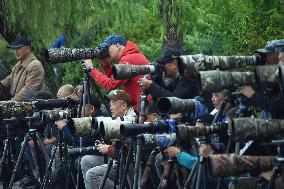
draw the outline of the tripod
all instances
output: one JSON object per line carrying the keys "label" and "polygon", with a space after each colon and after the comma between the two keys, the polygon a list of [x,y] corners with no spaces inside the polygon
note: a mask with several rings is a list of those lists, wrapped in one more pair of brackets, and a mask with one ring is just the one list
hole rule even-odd
{"label": "tripod", "polygon": [[[140,189],[140,185],[139,185],[141,177],[142,177],[142,162],[139,161],[141,161],[142,143],[142,135],[139,135],[135,138],[137,139],[136,150],[135,162],[134,173],[134,180],[132,189],[136,189],[138,188]],[[144,123],[146,116],[145,110],[147,101],[146,100],[147,96],[144,90],[142,90],[140,97],[140,104],[139,119],[139,123]],[[144,79],[146,76],[145,74]]]}
{"label": "tripod", "polygon": [[15,158],[16,154],[15,145],[16,140],[14,136],[13,138],[13,130],[14,125],[19,123],[18,119],[13,118],[11,119],[3,119],[3,121],[6,127],[6,138],[4,142],[4,145],[3,152],[0,164],[0,175],[3,176],[3,187],[4,189],[7,188],[9,183],[12,172],[11,171],[15,162]]}
{"label": "tripod", "polygon": [[[67,183],[69,183],[70,175],[74,186],[75,184],[75,179],[72,173],[71,172],[71,168],[68,156],[67,150],[67,146],[63,138],[63,134],[61,130],[59,128],[58,131],[58,141],[54,148],[53,153],[52,151],[51,157],[48,163],[48,165],[41,184],[40,189],[44,189],[46,188],[49,181],[50,181],[49,177],[52,169],[52,165],[54,161],[56,154],[58,148],[61,163],[60,167],[62,167],[66,170],[63,171],[67,174],[64,175],[67,175]],[[67,184],[66,188],[68,186]]]}
{"label": "tripod", "polygon": [[275,180],[278,174],[279,175],[280,173],[281,178],[281,182],[284,182],[284,139],[280,139],[282,140],[272,140],[272,144],[273,143],[277,145],[278,156],[277,154],[277,162],[273,168],[272,173],[272,175],[269,183],[267,187],[267,189],[274,189],[275,187]]}
{"label": "tripod", "polygon": [[[199,189],[201,188],[201,178],[203,175],[203,185],[202,185],[204,189],[206,189],[206,185],[205,168],[204,157],[202,156],[200,156],[198,160],[198,161],[195,162],[191,171],[185,183],[183,188],[185,189],[189,188],[191,182],[194,176],[196,178],[197,175],[196,187],[194,188]],[[205,138],[203,138],[199,140],[199,144],[204,144],[206,143],[204,139]]]}
{"label": "tripod", "polygon": [[[38,134],[36,130],[36,129],[29,129],[28,133],[25,136],[22,147],[21,148],[20,153],[17,160],[16,165],[13,171],[13,172],[9,185],[8,189],[12,189],[13,184],[15,180],[17,172],[20,166],[20,164],[23,158],[24,152],[28,143],[28,142],[30,139],[31,138],[34,144],[35,148],[36,160],[37,162],[40,179],[41,182],[43,178],[43,164],[39,159],[40,156],[39,147],[45,152],[43,142],[42,144],[41,139]],[[31,123],[34,119],[34,117],[28,117],[30,118],[25,118],[29,120],[28,122],[30,127],[31,128]],[[48,156],[46,153],[45,156],[46,154],[48,158]]]}

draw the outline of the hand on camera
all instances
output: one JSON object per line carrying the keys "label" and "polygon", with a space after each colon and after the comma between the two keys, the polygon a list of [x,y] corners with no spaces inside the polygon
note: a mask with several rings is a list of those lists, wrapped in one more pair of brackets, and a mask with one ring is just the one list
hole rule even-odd
{"label": "hand on camera", "polygon": [[199,148],[199,154],[205,157],[206,157],[214,153],[214,151],[211,147],[210,145],[206,144],[201,144]]}
{"label": "hand on camera", "polygon": [[87,68],[85,69],[92,70],[94,67],[91,59],[88,59],[84,60],[85,61],[81,64],[85,67]]}
{"label": "hand on camera", "polygon": [[98,147],[97,148],[99,151],[100,152],[103,154],[107,154],[108,153],[108,149],[110,145],[102,144],[98,144]]}
{"label": "hand on camera", "polygon": [[251,98],[255,92],[253,88],[249,86],[244,86],[241,91],[242,94],[249,98]]}
{"label": "hand on camera", "polygon": [[143,78],[139,80],[138,81],[139,84],[143,90],[145,89],[149,89],[149,88],[153,81],[145,78]]}
{"label": "hand on camera", "polygon": [[168,153],[169,157],[177,157],[179,155],[180,151],[177,147],[173,146],[171,146],[169,147],[163,151],[167,153]]}

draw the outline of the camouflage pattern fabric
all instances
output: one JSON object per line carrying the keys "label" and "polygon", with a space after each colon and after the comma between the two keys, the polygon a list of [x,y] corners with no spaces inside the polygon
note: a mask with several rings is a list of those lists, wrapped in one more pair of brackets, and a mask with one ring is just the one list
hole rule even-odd
{"label": "camouflage pattern fabric", "polygon": [[26,116],[32,113],[35,109],[35,105],[37,101],[29,102],[25,102],[7,101],[0,101],[0,117],[7,118],[23,116]]}
{"label": "camouflage pattern fabric", "polygon": [[60,63],[69,62],[77,60],[90,59],[97,57],[99,53],[97,49],[89,48],[49,48],[51,49],[47,49],[45,53],[46,59],[48,63]]}
{"label": "camouflage pattern fabric", "polygon": [[75,135],[77,136],[81,136],[91,134],[92,126],[92,117],[84,117],[82,118],[72,118],[72,120],[74,124],[76,130]]}
{"label": "camouflage pattern fabric", "polygon": [[220,154],[216,155],[211,155],[208,157],[210,162],[211,170],[212,175],[217,176],[224,177],[233,176],[237,176],[244,173],[249,172],[255,174],[266,171],[271,170],[276,162],[276,157],[274,156],[242,156],[234,154]]}
{"label": "camouflage pattern fabric", "polygon": [[284,120],[278,119],[272,119],[266,120],[266,119],[246,118],[234,118],[233,121],[233,130],[234,134],[233,134],[235,142],[236,141],[247,141],[252,139],[263,138],[270,138],[278,134],[284,133]]}
{"label": "camouflage pattern fabric", "polygon": [[255,75],[253,72],[226,72],[215,70],[213,71],[203,71],[199,72],[200,84],[200,88],[202,93],[208,93],[217,91],[221,91],[221,90],[233,87],[237,87],[247,85],[252,85],[256,84]]}
{"label": "camouflage pattern fabric", "polygon": [[257,66],[255,69],[256,76],[257,80],[257,82],[260,86],[264,88],[269,87],[272,85],[275,85],[279,83],[279,66],[277,65],[265,65],[261,66]]}
{"label": "camouflage pattern fabric", "polygon": [[255,65],[256,63],[256,56],[209,56],[201,54],[197,54],[193,55],[188,55],[180,56],[180,58],[184,64],[185,63],[190,69],[196,69],[197,71],[214,70],[218,68],[222,70],[232,69],[244,67],[250,65]]}
{"label": "camouflage pattern fabric", "polygon": [[155,69],[153,65],[145,65],[141,66],[126,64],[116,64],[112,66],[113,74],[113,75],[116,80],[125,80],[130,79],[135,76],[140,75],[142,75],[152,73],[156,70]]}
{"label": "camouflage pattern fabric", "polygon": [[115,119],[117,120],[111,120],[103,122],[100,123],[104,126],[103,127],[105,132],[103,138],[109,140],[121,139],[120,138],[120,125],[124,123],[124,122],[119,119]]}

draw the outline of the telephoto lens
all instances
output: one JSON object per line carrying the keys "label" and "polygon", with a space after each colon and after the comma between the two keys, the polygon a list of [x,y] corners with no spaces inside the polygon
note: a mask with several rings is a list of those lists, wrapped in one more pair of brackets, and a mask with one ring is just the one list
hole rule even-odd
{"label": "telephoto lens", "polygon": [[107,48],[101,48],[99,47],[94,49],[92,48],[54,48],[46,49],[45,52],[45,58],[47,63],[50,64],[62,63],[74,61],[79,60],[89,59],[98,58],[102,59],[107,57],[109,56]]}
{"label": "telephoto lens", "polygon": [[146,65],[139,65],[121,64],[114,64],[112,67],[112,71],[113,75],[116,80],[125,80],[130,79],[138,75],[152,74],[155,73],[156,69],[156,67],[154,64]]}
{"label": "telephoto lens", "polygon": [[147,133],[151,134],[160,133],[175,133],[175,121],[171,120],[157,120],[159,121],[149,123],[147,124],[133,124],[135,123],[122,124],[120,128],[120,133],[122,137],[134,137],[140,134],[144,134]]}

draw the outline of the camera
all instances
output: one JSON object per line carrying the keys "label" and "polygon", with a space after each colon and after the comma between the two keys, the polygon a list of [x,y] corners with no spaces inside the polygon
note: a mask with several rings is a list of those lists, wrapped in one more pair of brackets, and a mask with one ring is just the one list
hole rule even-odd
{"label": "camera", "polygon": [[161,97],[157,102],[156,106],[159,113],[164,114],[170,114],[182,112],[191,112],[195,111],[195,104],[193,99],[182,99],[175,97]]}
{"label": "camera", "polygon": [[159,71],[159,64],[155,63],[155,64],[146,65],[142,65],[136,66],[138,65],[122,64],[116,64],[112,66],[112,71],[113,75],[116,80],[125,80],[130,79],[138,75],[153,74],[157,72],[158,69]]}
{"label": "camera", "polygon": [[280,119],[273,119],[265,120],[267,119],[247,118],[234,118],[230,121],[232,122],[230,129],[231,130],[233,139],[237,142],[239,142],[251,140],[264,139],[262,138],[270,139],[280,135],[280,136],[284,134],[284,120]]}
{"label": "camera", "polygon": [[212,134],[217,134],[227,132],[227,127],[228,129],[227,123],[218,122],[213,125],[209,126],[200,127],[192,126],[184,124],[180,124],[176,126],[176,131],[177,139],[179,143],[188,142],[190,138],[197,137],[204,137],[208,136]]}
{"label": "camera", "polygon": [[78,136],[89,135],[89,134],[93,136],[98,136],[104,139],[110,140],[115,139],[119,139],[120,137],[120,125],[129,123],[133,122],[125,117],[119,118],[114,119],[110,117],[85,117],[83,118],[72,118],[72,121],[75,128],[75,134]]}
{"label": "camera", "polygon": [[45,110],[41,111],[41,116],[43,121],[56,121],[64,119],[68,119],[72,118],[77,117],[77,113],[76,109],[66,109],[62,110]]}
{"label": "camera", "polygon": [[200,54],[197,54],[193,55],[186,55],[180,56],[181,61],[185,64],[186,64],[189,69],[193,69],[198,71],[213,70],[219,68],[220,70],[233,69],[239,68],[247,66],[264,65],[265,63],[265,59],[266,58],[261,55],[245,56],[234,55],[236,56],[211,56]]}
{"label": "camera", "polygon": [[47,63],[51,64],[69,62],[79,60],[90,59],[97,58],[101,59],[105,58],[109,56],[107,48],[103,48],[99,47],[97,48],[54,48],[46,49],[45,52],[45,58],[47,62]]}
{"label": "camera", "polygon": [[136,124],[134,123],[122,124],[120,128],[120,133],[122,137],[134,137],[140,134],[144,134],[147,133],[151,134],[160,133],[175,133],[175,121],[171,120],[158,120],[158,121],[145,124]]}
{"label": "camera", "polygon": [[45,109],[62,108],[74,107],[78,105],[80,101],[76,101],[71,99],[52,99],[48,100],[39,100],[23,102],[9,101],[0,101],[0,117],[5,118],[16,117],[32,115],[32,113],[41,110]]}
{"label": "camera", "polygon": [[200,89],[202,93],[208,93],[216,91],[221,91],[222,89],[226,89],[234,87],[238,87],[246,85],[258,86],[260,88],[264,88],[274,85],[279,84],[282,80],[281,72],[282,67],[277,65],[265,65],[256,67],[254,72],[228,72],[216,70],[212,71],[200,71],[199,74]]}
{"label": "camera", "polygon": [[86,147],[67,147],[67,149],[68,155],[73,157],[74,156],[90,155],[93,155],[99,153],[96,146],[90,146]]}

